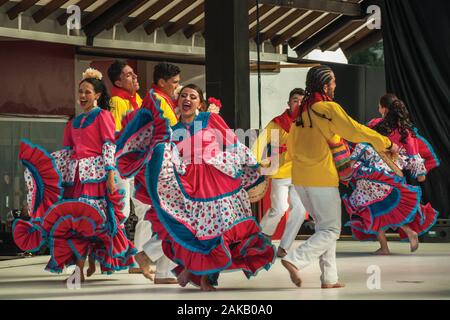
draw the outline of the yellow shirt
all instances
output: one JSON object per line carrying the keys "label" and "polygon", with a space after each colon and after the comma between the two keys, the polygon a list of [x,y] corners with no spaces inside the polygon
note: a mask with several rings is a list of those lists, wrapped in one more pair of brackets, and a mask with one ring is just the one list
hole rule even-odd
{"label": "yellow shirt", "polygon": [[[128,113],[134,111],[133,107],[130,102],[129,100],[116,96],[115,96],[110,99],[110,111],[112,114],[115,121],[116,128],[116,132],[121,130],[122,126],[121,122],[124,116]],[[139,107],[140,108],[142,104],[142,100],[138,93],[136,93],[136,101]]]}
{"label": "yellow shirt", "polygon": [[354,120],[344,111],[340,105],[334,102],[321,101],[314,104],[311,108],[318,113],[325,115],[328,119],[323,118],[317,115],[310,109],[310,113],[313,127],[311,128],[309,118],[306,111],[301,115],[304,122],[304,127],[293,124],[288,139],[288,150],[289,158],[293,160],[292,173],[293,185],[316,187],[337,187],[339,184],[339,178],[327,140],[334,140],[338,135],[351,142],[357,143],[364,142],[370,143],[377,151],[383,151],[391,146],[390,139],[365,126],[360,124]]}
{"label": "yellow shirt", "polygon": [[162,114],[163,117],[168,120],[168,121],[169,126],[173,126],[177,124],[178,120],[175,114],[175,113],[169,103],[165,98],[154,91],[154,94],[157,99],[160,100],[160,107]]}
{"label": "yellow shirt", "polygon": [[[258,162],[261,162],[263,154],[268,144],[271,144],[272,157],[280,145],[287,144],[288,137],[288,133],[284,130],[277,124],[271,120],[262,132],[258,137],[252,148],[252,150],[256,157]],[[291,178],[292,162],[287,160],[287,152],[285,152],[278,157],[278,170],[274,172],[275,173],[269,176],[274,179]],[[274,163],[274,159],[272,159],[272,165],[277,165]],[[275,140],[271,139],[275,137]]]}

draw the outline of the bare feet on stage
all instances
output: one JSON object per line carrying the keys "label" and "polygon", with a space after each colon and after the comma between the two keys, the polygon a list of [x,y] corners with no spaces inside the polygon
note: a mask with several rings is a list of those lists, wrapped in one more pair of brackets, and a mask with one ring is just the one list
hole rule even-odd
{"label": "bare feet on stage", "polygon": [[418,235],[417,233],[413,231],[411,235],[409,233],[408,236],[410,243],[410,248],[411,252],[415,252],[418,248],[419,246],[419,242]]}
{"label": "bare feet on stage", "polygon": [[418,234],[407,225],[404,225],[400,227],[406,234],[408,237],[410,244],[410,250],[411,252],[415,252],[418,248],[419,247],[419,243]]}
{"label": "bare feet on stage", "polygon": [[323,289],[341,288],[345,287],[345,285],[346,284],[338,282],[334,284],[322,284],[321,287]]}
{"label": "bare feet on stage", "polygon": [[286,256],[287,255],[287,251],[284,249],[280,247],[278,247],[277,252],[277,257],[282,258]]}
{"label": "bare feet on stage", "polygon": [[290,275],[291,280],[297,287],[301,287],[302,282],[300,277],[298,269],[292,264],[289,262],[285,260],[281,260],[282,265],[287,269]]}
{"label": "bare feet on stage", "polygon": [[178,280],[175,278],[155,278],[154,281],[155,284],[178,284]]}
{"label": "bare feet on stage", "polygon": [[134,258],[139,265],[140,269],[142,270],[142,274],[148,279],[152,281],[155,280],[155,275],[153,271],[152,273],[151,266],[151,262],[150,258],[146,255],[144,251],[140,251],[140,252],[136,254]]}
{"label": "bare feet on stage", "polygon": [[181,287],[185,287],[189,282],[191,274],[187,269],[184,269],[178,276],[177,278],[178,282]]}
{"label": "bare feet on stage", "polygon": [[389,249],[384,248],[380,248],[373,253],[375,255],[391,255],[390,251],[389,250]]}
{"label": "bare feet on stage", "polygon": [[212,285],[210,283],[207,275],[203,275],[201,278],[201,282],[200,287],[202,291],[216,291],[216,288]]}
{"label": "bare feet on stage", "polygon": [[129,274],[141,274],[143,273],[141,268],[129,268],[128,271]]}
{"label": "bare feet on stage", "polygon": [[414,231],[410,229],[411,231],[410,230],[407,234],[409,239],[410,245],[410,250],[411,252],[415,252],[418,248],[419,247],[419,243],[418,234]]}

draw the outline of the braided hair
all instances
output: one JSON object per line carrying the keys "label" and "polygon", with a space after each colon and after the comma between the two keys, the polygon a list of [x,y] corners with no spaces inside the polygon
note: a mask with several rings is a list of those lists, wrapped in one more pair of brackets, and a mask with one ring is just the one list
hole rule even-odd
{"label": "braided hair", "polygon": [[[329,84],[333,77],[333,72],[331,68],[325,65],[320,65],[311,68],[307,73],[305,93],[304,99],[300,105],[300,109],[299,114],[296,121],[296,125],[304,127],[304,121],[303,123],[302,113],[303,113],[313,97],[314,93],[319,93],[325,96],[325,92],[323,90],[324,85]],[[310,124],[310,128],[312,128],[312,123],[309,108],[307,108]]]}
{"label": "braided hair", "polygon": [[393,94],[386,94],[380,98],[380,105],[389,110],[383,119],[383,120],[373,127],[373,129],[383,135],[388,136],[394,131],[398,130],[401,136],[400,141],[404,144],[406,144],[406,139],[410,133],[414,137],[416,136],[413,128],[413,124],[410,118],[409,113],[403,101],[397,98],[397,96]]}

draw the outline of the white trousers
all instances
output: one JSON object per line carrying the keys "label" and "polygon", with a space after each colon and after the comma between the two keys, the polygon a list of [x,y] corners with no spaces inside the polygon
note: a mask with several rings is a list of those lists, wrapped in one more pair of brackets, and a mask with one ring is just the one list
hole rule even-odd
{"label": "white trousers", "polygon": [[295,188],[299,195],[304,206],[315,222],[315,232],[310,238],[295,249],[290,251],[283,259],[293,264],[299,269],[305,268],[318,258],[321,270],[321,280],[322,284],[335,284],[338,280],[336,261],[336,242],[339,237],[341,229],[341,200],[338,187],[306,187],[296,186]]}
{"label": "white trousers", "polygon": [[125,200],[124,213],[127,218],[129,217],[131,210],[130,199],[132,199],[134,205],[135,213],[138,219],[135,229],[134,244],[138,251],[142,251],[144,243],[150,239],[152,234],[151,229],[151,224],[148,220],[144,220],[145,214],[150,207],[149,205],[145,204],[138,200],[134,198],[134,179],[119,179],[118,187],[125,189]]}
{"label": "white trousers", "polygon": [[266,212],[261,221],[260,224],[263,233],[269,236],[273,235],[282,217],[289,208],[291,209],[286,224],[284,232],[281,238],[280,247],[288,251],[294,241],[299,230],[305,219],[306,211],[293,184],[290,177],[285,179],[271,179],[271,192],[270,196],[271,200],[271,208]]}
{"label": "white trousers", "polygon": [[118,178],[118,187],[125,189],[125,199],[124,214],[129,217],[131,208],[130,203],[130,199],[132,199],[138,221],[135,228],[135,232],[134,243],[138,251],[138,252],[143,251],[149,256],[152,261],[156,262],[156,271],[155,278],[174,278],[174,276],[171,272],[175,265],[164,254],[162,250],[161,243],[156,237],[152,237],[151,224],[148,220],[144,220],[146,212],[150,209],[150,206],[141,202],[133,197],[134,191],[134,179],[124,179]]}
{"label": "white trousers", "polygon": [[155,278],[175,278],[171,271],[171,270],[177,265],[164,255],[162,248],[162,241],[160,240],[155,235],[149,239],[143,246],[143,250],[146,254],[151,260],[156,262],[156,271]]}

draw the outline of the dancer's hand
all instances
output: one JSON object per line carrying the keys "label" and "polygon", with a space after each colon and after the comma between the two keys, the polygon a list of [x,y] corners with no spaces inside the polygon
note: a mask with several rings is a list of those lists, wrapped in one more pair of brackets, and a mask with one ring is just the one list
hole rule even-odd
{"label": "dancer's hand", "polygon": [[110,193],[114,193],[115,191],[114,172],[112,170],[110,172],[109,170],[107,181],[107,189],[108,189]]}
{"label": "dancer's hand", "polygon": [[424,182],[426,180],[426,176],[422,175],[420,176],[418,176],[417,179],[418,182]]}
{"label": "dancer's hand", "polygon": [[388,151],[386,152],[393,161],[396,161],[399,155],[399,149],[400,149],[398,145],[392,142],[392,144],[390,148],[386,150]]}
{"label": "dancer's hand", "polygon": [[213,104],[210,104],[207,111],[211,113],[219,114],[220,113],[220,109],[217,105]]}
{"label": "dancer's hand", "polygon": [[387,150],[394,155],[394,154],[398,154],[399,152],[399,146],[395,143],[392,142],[392,144],[390,148]]}

